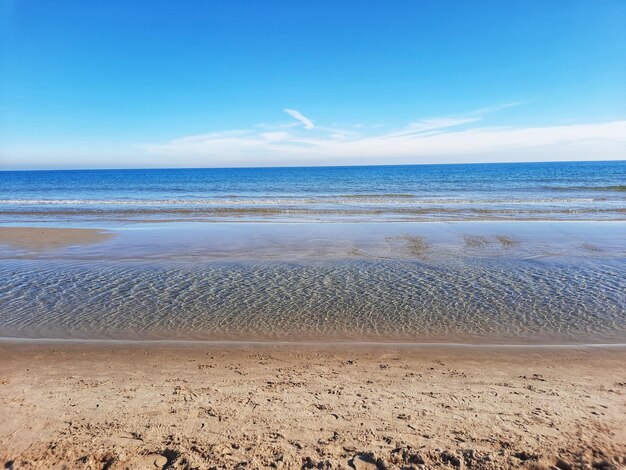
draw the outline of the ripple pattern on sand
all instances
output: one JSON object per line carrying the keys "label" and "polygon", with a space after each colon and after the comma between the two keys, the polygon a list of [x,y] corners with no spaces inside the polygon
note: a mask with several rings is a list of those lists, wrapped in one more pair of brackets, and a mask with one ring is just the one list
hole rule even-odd
{"label": "ripple pattern on sand", "polygon": [[470,261],[440,265],[412,261],[256,262],[155,263],[67,262],[16,260],[0,264],[0,336],[102,339],[270,339],[281,340],[314,339],[343,340],[570,342],[623,342],[626,338],[626,262],[605,260],[574,263],[509,260]]}

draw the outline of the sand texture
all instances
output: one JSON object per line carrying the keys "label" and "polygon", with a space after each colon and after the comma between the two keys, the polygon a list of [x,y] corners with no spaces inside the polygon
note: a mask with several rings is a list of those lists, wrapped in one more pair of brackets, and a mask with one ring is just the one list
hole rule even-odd
{"label": "sand texture", "polygon": [[6,245],[19,249],[42,250],[56,249],[76,245],[83,245],[101,242],[113,237],[113,233],[105,230],[95,229],[71,228],[20,227],[0,227],[0,245]]}
{"label": "sand texture", "polygon": [[184,347],[137,345],[40,344],[3,342],[0,346],[0,463],[5,468],[89,468],[93,469],[190,468],[343,468],[347,469],[482,468],[619,468],[626,463],[626,350],[622,348],[521,348],[387,347],[227,346],[223,345]]}

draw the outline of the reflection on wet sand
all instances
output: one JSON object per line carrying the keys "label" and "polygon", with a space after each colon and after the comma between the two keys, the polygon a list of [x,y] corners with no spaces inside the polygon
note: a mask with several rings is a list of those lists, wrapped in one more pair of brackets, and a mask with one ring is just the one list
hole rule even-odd
{"label": "reflection on wet sand", "polygon": [[445,263],[462,259],[504,257],[514,259],[532,259],[540,257],[565,257],[623,259],[626,255],[626,223],[588,223],[494,222],[466,223],[407,223],[257,224],[253,223],[136,225],[112,227],[72,228],[0,227],[0,259],[33,258],[123,261],[134,260],[194,261],[231,260],[330,260],[358,258],[372,260],[399,259],[415,259],[431,263]]}

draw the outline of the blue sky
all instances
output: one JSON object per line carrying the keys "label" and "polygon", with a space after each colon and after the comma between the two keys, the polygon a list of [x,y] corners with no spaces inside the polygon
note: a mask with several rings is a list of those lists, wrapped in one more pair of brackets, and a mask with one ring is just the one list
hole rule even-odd
{"label": "blue sky", "polygon": [[626,4],[623,0],[589,1],[363,1],[307,2],[261,1],[48,1],[1,0],[0,93],[0,168],[194,167],[552,160],[626,159]]}

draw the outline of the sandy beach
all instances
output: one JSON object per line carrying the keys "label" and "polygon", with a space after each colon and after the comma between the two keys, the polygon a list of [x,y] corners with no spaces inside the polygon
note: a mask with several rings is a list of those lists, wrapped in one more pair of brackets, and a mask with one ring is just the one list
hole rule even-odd
{"label": "sandy beach", "polygon": [[0,347],[0,462],[7,468],[132,468],[487,468],[622,468],[626,461],[626,352],[623,347],[507,347],[326,345],[228,344],[173,346],[160,344],[5,342]]}
{"label": "sandy beach", "polygon": [[87,245],[105,241],[114,235],[106,230],[79,228],[28,227],[0,227],[0,245],[7,245],[11,247],[19,249],[38,250],[51,250],[76,245]]}

